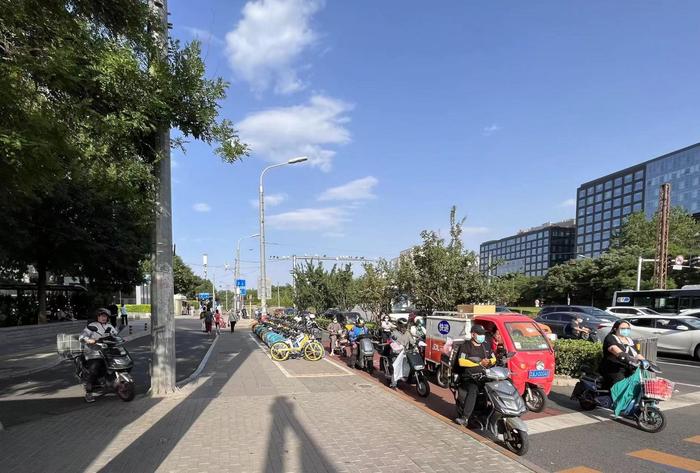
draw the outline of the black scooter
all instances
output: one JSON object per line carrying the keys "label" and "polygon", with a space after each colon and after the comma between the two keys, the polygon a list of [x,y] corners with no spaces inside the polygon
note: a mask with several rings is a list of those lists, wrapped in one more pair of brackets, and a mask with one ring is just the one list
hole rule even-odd
{"label": "black scooter", "polygon": [[355,367],[365,371],[370,374],[372,374],[374,367],[373,361],[374,353],[374,346],[371,337],[367,334],[362,334],[356,340],[356,346]]}
{"label": "black scooter", "polygon": [[[637,397],[626,410],[622,412],[622,417],[635,421],[638,427],[645,432],[654,433],[659,432],[664,429],[666,423],[664,414],[658,407],[658,402],[665,400],[657,394],[648,393],[643,386]],[[610,391],[603,388],[603,377],[591,371],[589,367],[583,366],[583,374],[572,392],[571,399],[578,400],[581,409],[588,411],[598,408],[613,410],[613,402]],[[641,362],[637,360],[628,360],[627,364],[634,368],[641,366],[643,370],[655,373],[662,373],[657,366],[645,360]]]}
{"label": "black scooter", "polygon": [[[473,374],[465,373],[461,375],[454,373],[450,370],[450,389],[454,396],[458,417],[463,417],[462,406],[458,398],[458,392],[463,376],[471,376],[478,386],[477,398],[471,420],[479,424],[480,429],[485,431],[493,438],[503,442],[507,449],[521,456],[526,454],[529,448],[528,428],[521,417],[528,410],[524,400],[515,387],[510,379],[511,374],[508,368],[500,366],[495,366]],[[456,350],[453,349],[450,359],[450,369],[454,366]],[[512,357],[515,353],[508,353],[503,360]]]}
{"label": "black scooter", "polygon": [[[130,373],[134,365],[133,360],[124,346],[125,340],[117,336],[109,336],[99,340],[94,344],[106,366],[105,375],[98,379],[97,384],[93,386],[95,396],[115,392],[120,399],[126,402],[133,400],[135,396],[135,385],[134,380]],[[73,358],[76,376],[82,384],[89,378],[85,366],[85,359],[82,354]]]}

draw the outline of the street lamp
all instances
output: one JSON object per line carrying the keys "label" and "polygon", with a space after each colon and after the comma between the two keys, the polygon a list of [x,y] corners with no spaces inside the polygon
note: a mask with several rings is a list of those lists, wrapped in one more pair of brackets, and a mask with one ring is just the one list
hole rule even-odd
{"label": "street lamp", "polygon": [[[239,238],[237,243],[236,252],[235,278],[236,282],[240,277],[240,244],[243,239],[255,238],[261,235],[257,233],[246,237]],[[235,305],[234,309],[237,311],[240,310],[240,296],[238,287],[234,290],[236,291],[235,298]]]}
{"label": "street lamp", "polygon": [[261,311],[264,315],[267,309],[266,298],[267,298],[266,289],[266,268],[264,215],[264,194],[263,179],[266,172],[273,168],[299,163],[309,160],[305,155],[300,157],[292,158],[286,162],[266,167],[261,173],[259,183],[259,198],[260,250],[260,269],[261,281],[259,290],[261,302]]}

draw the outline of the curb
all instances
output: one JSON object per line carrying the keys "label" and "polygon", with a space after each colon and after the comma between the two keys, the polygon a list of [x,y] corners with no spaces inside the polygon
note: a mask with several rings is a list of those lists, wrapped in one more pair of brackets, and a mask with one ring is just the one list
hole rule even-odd
{"label": "curb", "polygon": [[553,382],[553,386],[561,386],[568,387],[575,386],[579,380],[575,378],[571,377],[567,375],[555,375]]}
{"label": "curb", "polygon": [[[416,407],[425,413],[458,431],[469,436],[480,443],[488,447],[505,456],[536,473],[549,473],[548,471],[530,462],[502,447],[489,438],[480,435],[464,427],[454,423],[452,420],[437,413],[420,403],[401,391],[391,389],[364,372],[359,372],[354,374],[356,374],[370,379],[387,392],[393,394],[409,404]],[[340,365],[338,361],[325,358],[334,363]]]}
{"label": "curb", "polygon": [[197,380],[206,365],[213,350],[216,345],[218,340],[220,336],[218,334],[212,342],[209,348],[204,356],[200,362],[199,366],[188,377],[180,381],[176,382],[176,386],[179,390],[188,384]]}

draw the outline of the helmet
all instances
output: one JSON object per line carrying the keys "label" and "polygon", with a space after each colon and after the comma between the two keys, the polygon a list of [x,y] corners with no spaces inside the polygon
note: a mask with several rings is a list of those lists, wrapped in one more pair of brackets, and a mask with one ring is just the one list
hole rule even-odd
{"label": "helmet", "polygon": [[405,326],[408,324],[408,320],[407,317],[402,316],[397,319],[397,325],[401,326]]}
{"label": "helmet", "polygon": [[361,327],[365,325],[365,321],[363,319],[359,318],[357,322],[357,325]]}
{"label": "helmet", "polygon": [[96,310],[95,315],[96,318],[100,316],[101,315],[105,315],[108,317],[112,316],[111,315],[111,313],[108,309],[104,308],[100,308]]}
{"label": "helmet", "polygon": [[308,318],[313,320],[314,318],[315,320],[315,315],[312,313],[311,312],[308,316]]}
{"label": "helmet", "polygon": [[423,325],[423,321],[422,317],[419,316],[414,319],[414,323],[418,326],[422,326]]}

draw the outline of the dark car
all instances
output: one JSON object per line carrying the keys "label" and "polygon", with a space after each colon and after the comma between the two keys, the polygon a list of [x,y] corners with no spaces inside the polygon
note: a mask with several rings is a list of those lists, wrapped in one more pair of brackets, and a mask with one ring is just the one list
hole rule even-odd
{"label": "dark car", "polygon": [[355,325],[357,321],[361,318],[360,314],[356,312],[339,312],[336,316],[339,323],[343,326]]}
{"label": "dark car", "polygon": [[554,312],[567,312],[584,314],[598,318],[605,322],[613,322],[619,318],[618,317],[598,308],[590,306],[566,305],[550,305],[542,308],[538,314],[540,316]]}
{"label": "dark car", "polygon": [[584,319],[580,326],[590,329],[592,334],[596,334],[598,330],[607,327],[612,326],[612,320],[604,319],[578,312],[550,312],[543,315],[541,314],[534,320],[538,323],[544,324],[550,327],[553,333],[562,338],[574,338],[571,326],[571,321],[578,317]]}

